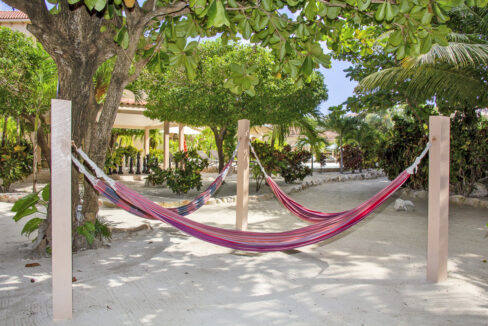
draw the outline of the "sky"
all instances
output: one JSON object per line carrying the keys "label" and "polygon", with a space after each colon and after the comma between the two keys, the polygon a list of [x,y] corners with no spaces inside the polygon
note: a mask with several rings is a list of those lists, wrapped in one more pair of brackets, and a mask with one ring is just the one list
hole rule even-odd
{"label": "sky", "polygon": [[[349,66],[349,63],[341,61],[332,60],[332,66],[330,69],[320,68],[319,70],[324,76],[328,91],[328,100],[319,105],[323,114],[328,112],[327,108],[338,105],[344,102],[347,98],[353,94],[354,87],[356,86],[356,82],[352,82],[344,75],[346,74],[342,71]],[[12,10],[9,6],[0,1],[0,10]]]}

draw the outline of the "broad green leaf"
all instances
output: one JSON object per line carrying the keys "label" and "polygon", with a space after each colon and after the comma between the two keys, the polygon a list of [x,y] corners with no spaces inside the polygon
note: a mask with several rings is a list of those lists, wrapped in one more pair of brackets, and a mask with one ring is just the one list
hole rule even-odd
{"label": "broad green leaf", "polygon": [[26,209],[31,206],[35,205],[39,200],[39,198],[38,193],[33,193],[25,196],[17,200],[11,209],[11,211],[16,212],[18,212]]}
{"label": "broad green leaf", "polygon": [[37,208],[34,206],[31,207],[23,210],[22,210],[16,213],[13,218],[14,221],[17,222],[21,219],[26,216],[28,216],[38,212]]}
{"label": "broad green leaf", "polygon": [[45,220],[41,218],[32,218],[34,219],[29,220],[24,226],[21,232],[22,235],[24,235],[28,236],[33,232],[39,229],[39,225]]}
{"label": "broad green leaf", "polygon": [[41,195],[43,200],[47,202],[48,200],[49,202],[50,196],[50,184],[47,184],[42,190]]}

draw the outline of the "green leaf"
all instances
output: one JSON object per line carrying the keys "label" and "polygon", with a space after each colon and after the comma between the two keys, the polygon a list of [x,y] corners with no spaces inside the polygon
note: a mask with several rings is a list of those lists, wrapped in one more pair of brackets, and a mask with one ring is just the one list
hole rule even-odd
{"label": "green leaf", "polygon": [[367,10],[371,3],[371,0],[358,0],[358,8],[360,11],[364,11]]}
{"label": "green leaf", "polygon": [[307,56],[304,61],[301,70],[302,68],[302,72],[307,76],[311,75],[312,74],[314,65],[313,62],[312,58],[309,56]]}
{"label": "green leaf", "polygon": [[32,207],[22,210],[16,213],[13,218],[14,221],[17,222],[24,217],[27,216],[31,215],[39,211],[37,209],[35,206],[32,206]]}
{"label": "green leaf", "polygon": [[39,218],[34,218],[30,220],[24,225],[24,226],[21,232],[22,235],[30,236],[30,234],[38,229],[40,225],[44,220],[45,219]]}
{"label": "green leaf", "polygon": [[79,0],[68,0],[68,3],[72,5],[77,3],[81,1]]}
{"label": "green leaf", "polygon": [[225,9],[221,0],[214,0],[211,4],[209,9],[208,10],[207,14],[208,18],[208,27],[214,26],[215,27],[220,27],[224,25],[229,26],[230,26],[230,23],[227,17]]}
{"label": "green leaf", "polygon": [[38,193],[34,193],[27,195],[17,200],[11,209],[11,211],[15,212],[19,212],[24,210],[36,204],[39,200],[39,198]]}
{"label": "green leaf", "polygon": [[394,46],[398,46],[402,42],[403,38],[402,32],[399,30],[397,30],[390,35],[389,40],[390,44],[391,44]]}
{"label": "green leaf", "polygon": [[94,7],[96,11],[102,11],[105,7],[107,3],[107,0],[96,0],[95,7]]}
{"label": "green leaf", "polygon": [[50,184],[47,184],[42,190],[41,195],[43,200],[47,202],[48,200],[49,202],[50,196]]}
{"label": "green leaf", "polygon": [[379,6],[375,14],[375,19],[378,21],[383,21],[385,17],[386,11],[386,1],[379,5]]}
{"label": "green leaf", "polygon": [[118,32],[114,38],[115,42],[119,44],[123,49],[127,49],[129,44],[129,36],[128,31],[126,26],[123,26]]}

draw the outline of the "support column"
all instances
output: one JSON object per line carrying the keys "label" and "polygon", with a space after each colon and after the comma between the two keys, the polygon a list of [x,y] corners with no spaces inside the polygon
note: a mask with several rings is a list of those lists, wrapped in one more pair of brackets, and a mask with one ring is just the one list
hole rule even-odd
{"label": "support column", "polygon": [[144,133],[144,157],[145,157],[149,154],[150,148],[150,137],[149,128],[145,128]]}
{"label": "support column", "polygon": [[165,121],[164,124],[164,160],[163,169],[166,170],[169,168],[169,142],[170,138],[169,127],[169,121]]}
{"label": "support column", "polygon": [[450,118],[442,116],[431,116],[429,122],[429,137],[432,145],[429,151],[429,185],[428,222],[428,242],[427,265],[427,280],[434,282],[439,282],[447,279],[448,241],[449,190],[450,141]]}
{"label": "support column", "polygon": [[238,139],[239,143],[238,154],[238,166],[237,187],[236,210],[236,228],[239,230],[246,230],[248,222],[249,180],[249,158],[250,154],[249,150],[250,120],[243,119],[238,121]]}
{"label": "support column", "polygon": [[71,214],[71,102],[64,100],[52,100],[51,129],[51,160],[52,164],[51,169],[51,191],[52,213],[52,275],[53,297],[53,320],[67,320],[72,318],[72,273]]}
{"label": "support column", "polygon": [[179,134],[178,138],[179,142],[179,151],[183,151],[184,149],[184,143],[185,139],[184,132],[184,124],[179,123]]}

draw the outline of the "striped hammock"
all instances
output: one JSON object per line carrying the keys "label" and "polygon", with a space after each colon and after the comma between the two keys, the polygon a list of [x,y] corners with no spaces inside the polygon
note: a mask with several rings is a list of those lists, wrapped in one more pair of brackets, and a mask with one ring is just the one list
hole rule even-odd
{"label": "striped hammock", "polygon": [[369,200],[355,209],[335,214],[313,224],[293,230],[273,233],[244,231],[225,229],[206,225],[189,219],[169,209],[162,207],[120,183],[106,183],[90,174],[74,156],[73,162],[87,178],[93,187],[119,207],[141,217],[163,221],[188,234],[205,241],[229,248],[240,250],[262,252],[288,250],[316,243],[330,238],[348,229],[366,217],[389,198],[394,192],[402,186],[414,171],[412,167],[404,171],[387,186]]}
{"label": "striped hammock", "polygon": [[[354,214],[355,212],[367,207],[373,203],[375,199],[375,196],[364,202],[355,208],[345,211],[334,213],[326,213],[310,209],[300,204],[287,195],[267,173],[260,161],[253,147],[251,142],[249,142],[250,147],[258,165],[265,177],[267,183],[277,198],[282,204],[286,208],[293,214],[302,220],[313,223],[321,221],[325,219],[333,219],[339,216]],[[415,173],[418,165],[425,156],[432,145],[427,143],[426,147],[412,165],[405,171],[411,175]],[[379,192],[376,196],[384,192],[387,192],[389,188],[394,182],[392,183]]]}
{"label": "striped hammock", "polygon": [[[238,143],[228,163],[224,167],[215,180],[202,192],[197,196],[189,203],[179,206],[180,207],[168,208],[168,209],[181,215],[184,216],[188,215],[196,211],[207,203],[209,199],[213,196],[223,183],[231,168],[234,160],[237,154]],[[98,178],[105,180],[115,190],[115,184],[119,184],[114,180],[112,179],[90,159],[86,153],[80,149],[76,148],[77,152],[83,159],[95,172]]]}

